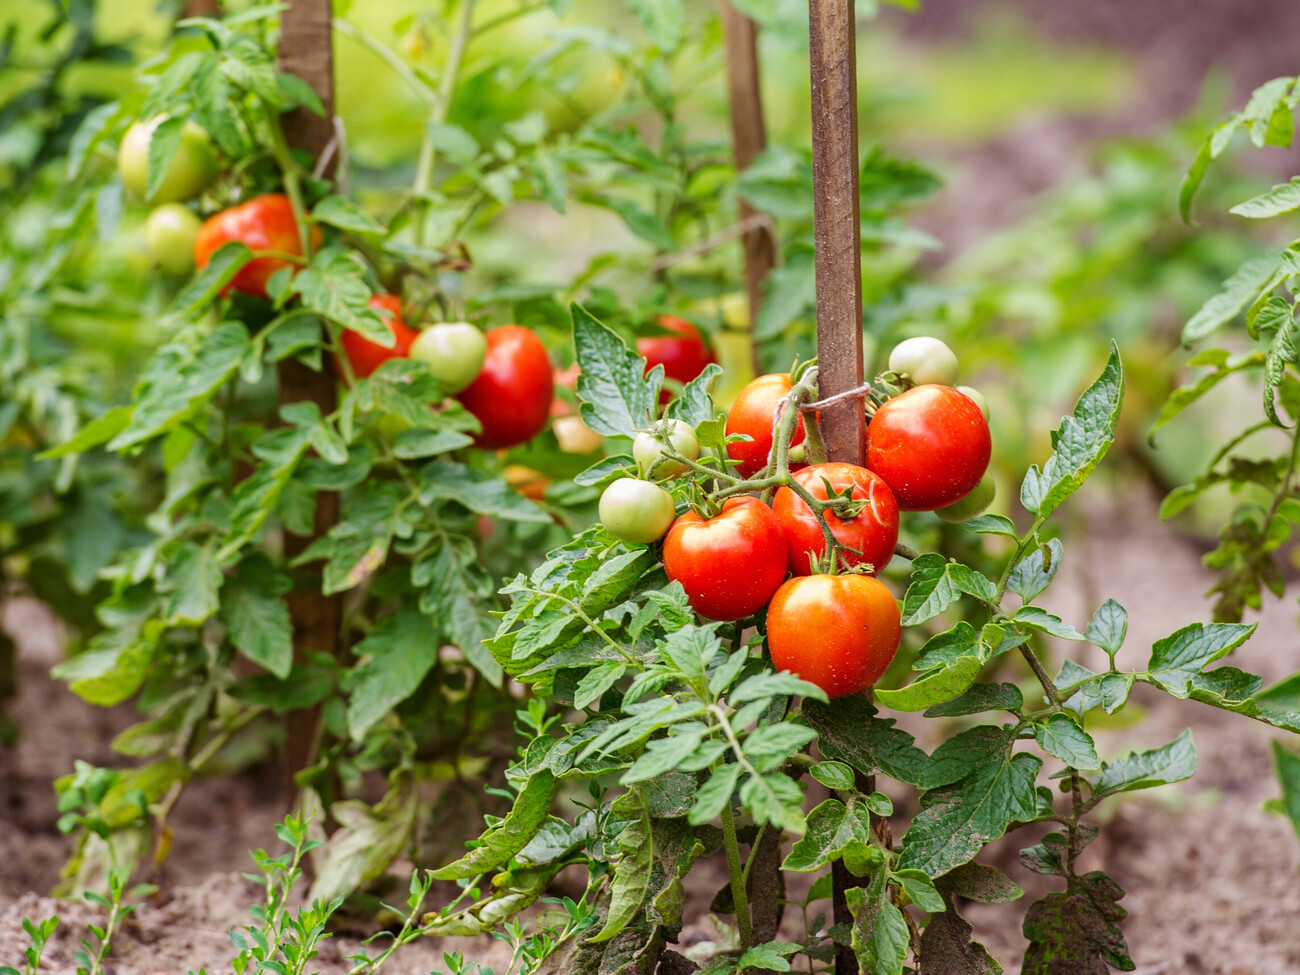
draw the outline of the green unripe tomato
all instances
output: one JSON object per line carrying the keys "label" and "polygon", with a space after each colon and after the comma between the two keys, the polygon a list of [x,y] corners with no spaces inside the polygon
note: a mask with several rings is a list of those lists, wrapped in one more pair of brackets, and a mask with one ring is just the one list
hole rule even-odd
{"label": "green unripe tomato", "polygon": [[675,518],[675,506],[672,496],[658,485],[638,479],[624,478],[615,481],[606,488],[599,501],[599,516],[606,530],[622,540],[640,544],[648,544],[658,540],[665,534]]}
{"label": "green unripe tomato", "polygon": [[991,471],[986,470],[976,487],[966,497],[947,507],[938,509],[934,512],[943,520],[954,524],[963,523],[983,513],[996,497],[996,485]]}
{"label": "green unripe tomato", "polygon": [[987,401],[983,394],[973,387],[964,385],[954,387],[977,404],[984,416],[986,421],[989,419],[989,409]]}
{"label": "green unripe tomato", "polygon": [[[219,172],[217,159],[207,132],[193,120],[186,120],[180,142],[162,182],[155,194],[147,199],[153,203],[177,202],[189,199],[199,194],[213,182]],[[149,148],[155,130],[167,117],[159,116],[153,119],[134,123],[127,131],[119,147],[118,166],[125,187],[138,198],[147,198]]]}
{"label": "green unripe tomato", "polygon": [[484,334],[470,323],[438,323],[425,327],[412,342],[409,356],[427,363],[433,375],[442,381],[444,391],[449,394],[459,393],[471,385],[482,370],[488,347]]}
{"label": "green unripe tomato", "polygon": [[194,270],[194,243],[202,222],[190,209],[179,203],[166,203],[155,208],[147,218],[144,231],[147,248],[152,260],[166,272],[176,275],[188,275]]}
{"label": "green unripe tomato", "polygon": [[952,350],[941,340],[927,335],[907,339],[897,345],[890,354],[888,362],[889,369],[897,374],[908,374],[916,385],[934,384],[952,386],[958,377],[958,361]]}
{"label": "green unripe tomato", "polygon": [[[686,465],[666,458],[664,440],[650,432],[640,432],[634,439],[633,456],[642,474],[657,480],[679,476],[689,470]],[[694,429],[684,421],[675,419],[670,421],[664,436],[674,451],[689,460],[697,460],[699,453],[699,444]]]}

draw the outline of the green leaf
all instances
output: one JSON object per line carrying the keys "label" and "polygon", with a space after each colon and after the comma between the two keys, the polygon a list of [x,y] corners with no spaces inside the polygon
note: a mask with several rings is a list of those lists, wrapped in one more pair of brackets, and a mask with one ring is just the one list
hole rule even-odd
{"label": "green leaf", "polygon": [[761,775],[752,775],[740,786],[741,803],[750,810],[756,825],[769,824],[798,836],[803,834],[805,821],[800,807],[803,799],[803,792],[790,777],[779,771]]}
{"label": "green leaf", "polygon": [[712,398],[713,392],[722,373],[722,368],[715,363],[710,363],[697,377],[686,384],[679,395],[670,402],[665,413],[668,417],[682,420],[693,428],[714,419],[716,411]]}
{"label": "green leaf", "polygon": [[500,824],[488,830],[480,839],[478,846],[460,859],[431,873],[434,879],[445,880],[470,879],[501,867],[524,848],[547,820],[559,782],[550,770],[542,769],[529,777],[527,784],[517,797],[511,810]]}
{"label": "green leaf", "polygon": [[1043,762],[1035,756],[1024,753],[1013,753],[1006,747],[973,768],[958,782],[925,792],[921,799],[922,811],[915,817],[905,836],[899,866],[903,869],[919,869],[932,876],[938,876],[970,860],[987,844],[1003,834],[1011,823],[1033,820],[1037,813],[1036,776]]}
{"label": "green leaf", "polygon": [[599,933],[587,939],[587,943],[600,943],[614,938],[629,924],[640,909],[649,888],[654,857],[653,831],[648,813],[642,806],[639,818],[630,823],[620,835],[618,845],[624,854],[615,867],[609,910],[604,925]]}
{"label": "green leaf", "polygon": [[1184,326],[1181,339],[1184,345],[1190,345],[1206,337],[1235,318],[1247,307],[1277,272],[1280,261],[1277,254],[1254,257],[1245,263],[1224,283],[1221,291],[1209,299],[1205,303]]}
{"label": "green leaf", "polygon": [[660,366],[645,375],[645,360],[631,351],[619,336],[575,303],[571,307],[574,346],[581,370],[577,383],[577,394],[580,401],[582,418],[592,430],[607,436],[634,436],[637,431],[646,427],[655,411],[663,374]]}
{"label": "green leaf", "polygon": [[995,710],[1018,711],[1023,705],[1023,696],[1017,687],[1011,683],[989,684],[975,683],[960,696],[950,701],[931,707],[925,711],[924,717],[955,717]]}
{"label": "green leaf", "polygon": [[1000,904],[1016,900],[1023,896],[1025,891],[996,868],[971,861],[950,871],[938,880],[936,885],[945,895],[962,897],[979,903],[990,904]]}
{"label": "green leaf", "polygon": [[412,695],[436,662],[439,642],[431,621],[415,609],[403,609],[379,621],[352,650],[360,661],[354,672],[352,693],[347,706],[348,729],[353,740],[358,741],[395,706]]}
{"label": "green leaf", "polygon": [[1062,542],[1055,538],[1030,552],[1015,565],[1008,579],[1007,588],[1019,595],[1026,604],[1030,602],[1048,586],[1056,575],[1063,552]]}
{"label": "green leaf", "polygon": [[809,771],[811,775],[815,780],[828,788],[843,791],[851,791],[855,786],[854,771],[846,764],[834,761],[825,761],[814,764]]}
{"label": "green leaf", "polygon": [[1069,878],[1066,891],[1051,894],[1030,906],[1023,923],[1023,933],[1029,942],[1021,975],[1107,975],[1112,967],[1124,971],[1134,971],[1136,966],[1130,957],[1119,923],[1128,913],[1117,903],[1124,891],[1109,877],[1098,870],[1084,875]]}
{"label": "green leaf", "polygon": [[1159,748],[1134,754],[1111,763],[1103,763],[1101,775],[1093,782],[1093,796],[1155,787],[1185,780],[1194,774],[1196,767],[1196,753],[1191,730],[1187,729],[1175,740]]}
{"label": "green leaf", "polygon": [[309,432],[300,427],[286,427],[274,430],[263,436],[253,448],[261,462],[252,474],[239,483],[234,492],[229,531],[225,542],[217,557],[223,564],[253,538],[273,512],[279,499],[310,443]]}
{"label": "green leaf", "polygon": [[476,513],[516,521],[544,523],[550,522],[550,515],[543,508],[512,489],[498,476],[455,462],[436,460],[420,468],[421,493],[420,502],[427,506],[438,500],[451,500]]}
{"label": "green leaf", "polygon": [[1081,770],[1099,769],[1101,765],[1093,739],[1076,722],[1071,716],[1059,712],[1049,716],[1047,720],[1034,724],[1034,733],[1039,746],[1049,754],[1059,759],[1069,766]]}
{"label": "green leaf", "polygon": [[330,836],[325,844],[314,852],[315,876],[308,893],[309,899],[330,901],[350,894],[360,886],[383,875],[411,838],[419,808],[419,783],[415,775],[408,772],[397,772],[392,775],[389,788],[381,801],[373,807],[360,800],[345,800],[332,803],[329,814],[341,827]]}
{"label": "green leaf", "polygon": [[133,409],[131,406],[121,406],[110,410],[84,427],[73,437],[59,446],[36,455],[37,460],[55,459],[80,453],[109,441],[120,434],[130,421]]}
{"label": "green leaf", "polygon": [[816,732],[806,726],[792,723],[776,723],[760,726],[745,738],[743,744],[745,755],[760,772],[778,767],[816,737]]}
{"label": "green leaf", "polygon": [[[699,746],[707,729],[701,725],[680,727],[673,735],[648,742],[646,751],[621,778],[621,784],[630,785],[661,776],[679,767]],[[601,668],[589,672],[588,678],[597,673]]]}
{"label": "green leaf", "polygon": [[[619,216],[630,231],[637,237],[661,251],[670,251],[676,249],[677,245],[668,227],[653,213],[645,209],[638,203],[630,199],[589,192],[581,195],[583,202],[610,210]],[[657,2],[657,0],[646,0],[646,2]]]}
{"label": "green leaf", "polygon": [[1021,499],[1026,508],[1043,520],[1084,482],[1104,456],[1114,440],[1114,429],[1121,408],[1124,385],[1122,367],[1117,346],[1112,342],[1110,357],[1100,376],[1081,396],[1072,415],[1064,418],[1060,427],[1050,435],[1054,452],[1041,471],[1032,465],[1022,484]]}
{"label": "green leaf", "polygon": [[234,646],[250,660],[282,679],[289,677],[293,662],[292,627],[288,606],[282,597],[291,587],[290,579],[278,572],[264,555],[255,552],[241,562],[234,578],[229,579],[224,587],[220,616]]}
{"label": "green leaf", "polygon": [[170,593],[165,610],[166,619],[171,625],[198,626],[211,617],[220,607],[220,591],[223,581],[223,576],[211,545],[200,546],[192,542],[186,542],[172,559],[165,582],[159,586],[159,591]]}
{"label": "green leaf", "polygon": [[930,877],[919,870],[900,870],[893,875],[916,905],[922,910],[930,914],[942,913],[947,907]]}
{"label": "green leaf", "polygon": [[1300,837],[1300,756],[1284,746],[1278,741],[1274,740],[1271,744],[1275,765],[1276,775],[1281,788],[1281,808],[1296,832]]}
{"label": "green leaf", "polygon": [[1290,182],[1274,186],[1268,191],[1231,208],[1229,212],[1235,215],[1252,219],[1270,218],[1300,210],[1300,177],[1294,177]]}
{"label": "green leaf", "polygon": [[373,293],[365,281],[365,266],[355,253],[336,246],[326,246],[316,253],[310,264],[293,278],[293,287],[301,295],[304,306],[385,348],[392,348],[397,340],[389,321],[367,305]]}
{"label": "green leaf", "polygon": [[900,711],[920,711],[956,698],[972,684],[984,666],[984,661],[977,653],[959,657],[950,664],[930,671],[914,683],[898,689],[877,689],[874,696],[878,702],[892,709]]}
{"label": "green leaf", "polygon": [[1195,678],[1203,672],[1206,666],[1231,652],[1247,640],[1256,628],[1254,624],[1213,623],[1209,624],[1193,623],[1154,643],[1148,666],[1148,671],[1153,683],[1177,697],[1185,699],[1195,687]]}
{"label": "green leaf", "polygon": [[751,968],[773,971],[790,971],[790,965],[787,958],[803,950],[804,946],[796,943],[771,941],[758,945],[744,952],[735,963],[735,971],[737,975]]}
{"label": "green leaf", "polygon": [[1127,611],[1112,598],[1101,605],[1094,614],[1086,629],[1085,636],[1087,640],[1105,651],[1112,659],[1122,646],[1127,632]]}
{"label": "green leaf", "polygon": [[985,514],[968,520],[963,523],[963,527],[973,532],[985,534],[997,534],[1012,538],[1018,538],[1018,534],[1012,521],[1004,516]]}
{"label": "green leaf", "polygon": [[848,806],[838,800],[828,800],[821,803],[808,815],[806,833],[794,843],[780,869],[807,872],[817,870],[839,859],[843,848],[851,839],[871,844],[871,816],[866,806],[856,801],[850,802]]}
{"label": "green leaf", "polygon": [[845,893],[848,905],[854,920],[851,931],[851,944],[862,972],[872,975],[901,975],[906,961],[910,938],[909,930],[900,910],[887,898],[883,871],[878,882],[873,882],[868,890],[860,887],[849,888]]}
{"label": "green leaf", "polygon": [[318,202],[313,209],[312,214],[314,221],[361,234],[380,235],[387,233],[386,228],[346,197],[331,194]]}
{"label": "green leaf", "polygon": [[948,568],[950,564],[944,556],[934,553],[926,553],[913,560],[911,581],[904,597],[902,611],[902,623],[906,626],[916,625],[929,620],[943,612],[959,598],[960,591],[949,576]]}
{"label": "green leaf", "polygon": [[172,162],[180,145],[184,128],[187,120],[183,115],[165,118],[153,130],[148,144],[146,200],[152,200],[161,188]]}
{"label": "green leaf", "polygon": [[739,778],[740,768],[739,764],[727,764],[716,769],[710,777],[697,791],[694,804],[688,816],[688,822],[692,825],[700,825],[712,822],[721,814],[723,808],[731,799]]}
{"label": "green leaf", "polygon": [[775,673],[765,672],[746,678],[727,695],[729,703],[736,705],[744,702],[779,696],[801,695],[808,699],[825,703],[830,700],[821,688],[786,672]]}
{"label": "green leaf", "polygon": [[1201,375],[1192,382],[1177,387],[1166,399],[1148,433],[1148,439],[1153,445],[1156,433],[1225,379],[1241,371],[1260,367],[1264,364],[1266,356],[1263,351],[1248,351],[1231,355],[1224,349],[1208,349],[1189,360],[1188,367],[1211,365],[1215,367],[1213,371]]}
{"label": "green leaf", "polygon": [[452,544],[441,544],[432,558],[420,560],[420,578],[412,580],[424,587],[420,595],[419,610],[434,620],[449,641],[459,647],[469,661],[495,688],[502,685],[503,669],[482,643],[492,633],[487,616],[489,605],[480,586],[475,584],[474,569],[463,564]]}
{"label": "green leaf", "polygon": [[583,486],[597,486],[616,477],[621,476],[635,469],[635,462],[630,455],[621,454],[601,459],[573,478],[574,483]]}
{"label": "green leaf", "polygon": [[253,257],[252,251],[241,242],[231,241],[221,246],[210,258],[207,265],[177,294],[163,324],[192,319],[208,306]]}
{"label": "green leaf", "polygon": [[1062,621],[1059,617],[1037,606],[1022,606],[1016,613],[1012,620],[1013,624],[1036,630],[1064,639],[1083,642],[1087,639],[1071,625]]}
{"label": "green leaf", "polygon": [[878,717],[875,707],[858,697],[844,697],[830,703],[807,701],[803,707],[804,717],[818,733],[820,750],[826,759],[844,762],[864,775],[869,776],[881,772],[901,782],[912,785],[918,784],[928,762],[926,754],[915,746],[913,736],[895,726],[895,720]]}

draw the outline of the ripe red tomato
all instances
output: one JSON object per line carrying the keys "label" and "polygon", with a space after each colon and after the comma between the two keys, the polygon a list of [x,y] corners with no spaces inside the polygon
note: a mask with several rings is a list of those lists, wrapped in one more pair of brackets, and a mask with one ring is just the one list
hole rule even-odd
{"label": "ripe red tomato", "polygon": [[872,686],[887,668],[898,650],[901,632],[899,607],[891,592],[878,580],[870,576],[817,574],[789,579],[772,597],[767,616],[767,639],[775,668],[789,671],[823,689],[831,699],[858,692]]}
{"label": "ripe red tomato", "polygon": [[[663,364],[665,378],[674,380],[683,385],[696,378],[708,365],[716,362],[716,358],[699,331],[691,322],[676,316],[662,315],[657,320],[659,325],[674,334],[670,335],[642,336],[636,339],[637,352],[647,359],[647,373],[656,365]],[[660,404],[667,403],[673,395],[669,389],[663,389],[660,393]]]}
{"label": "ripe red tomato", "polygon": [[681,583],[694,609],[704,617],[717,620],[741,620],[763,607],[785,579],[787,554],[780,524],[773,510],[754,497],[743,496],[726,500],[717,516],[707,519],[689,510],[674,521],[664,541],[663,560],[668,579]]}
{"label": "ripe red tomato", "polygon": [[[793,386],[789,374],[768,374],[756,378],[743,388],[736,398],[728,415],[725,427],[725,434],[744,434],[752,437],[750,441],[727,444],[728,457],[740,462],[737,469],[742,476],[751,477],[765,467],[773,447],[773,427],[779,402],[789,394]],[[801,417],[797,422],[791,442],[791,446],[801,443],[806,435]],[[795,470],[804,465],[792,464],[790,469]]]}
{"label": "ripe red tomato", "polygon": [[[836,495],[852,486],[852,498],[868,502],[857,516],[845,521],[829,510],[824,514],[833,534],[842,544],[862,554],[841,551],[842,560],[850,566],[870,564],[875,572],[882,570],[892,557],[897,540],[899,527],[898,505],[887,484],[877,475],[863,467],[844,463],[826,463],[807,467],[794,475],[794,479],[818,499],[826,500],[828,496],[825,484],[828,480]],[[818,520],[811,508],[790,488],[782,487],[776,492],[773,508],[779,519],[787,542],[790,572],[796,576],[811,575],[810,555],[820,558],[825,552],[825,538]]]}
{"label": "ripe red tomato", "polygon": [[485,448],[504,448],[524,443],[542,431],[548,422],[554,387],[552,368],[545,346],[531,330],[519,325],[506,325],[489,330],[486,334],[488,349],[480,374],[457,398],[482,424],[482,432],[476,437],[475,444]]}
{"label": "ripe red tomato", "polygon": [[931,384],[918,386],[886,401],[876,412],[867,428],[867,467],[886,480],[902,510],[931,510],[952,505],[966,496],[979,484],[991,458],[991,440],[988,424],[976,402],[952,387]]}
{"label": "ripe red tomato", "polygon": [[[212,254],[225,244],[234,241],[241,241],[253,251],[274,251],[301,257],[303,250],[292,205],[288,197],[282,194],[267,194],[216,214],[208,219],[200,229],[194,245],[195,264],[200,269],[206,267]],[[227,287],[258,297],[267,297],[266,284],[270,277],[281,268],[293,266],[293,262],[280,257],[267,256],[255,258],[242,267]],[[313,227],[312,236],[314,242],[320,242],[319,230]]]}
{"label": "ripe red tomato", "polygon": [[[394,358],[403,358],[409,355],[410,348],[418,333],[403,322],[401,299],[397,296],[389,294],[374,294],[368,302],[369,308],[387,312],[392,316],[389,323],[394,332],[396,341],[392,347],[385,347],[364,337],[358,333],[345,329],[342,334],[341,342],[355,378],[368,378],[385,362]],[[337,356],[335,356],[335,369],[340,378],[346,378],[347,374]]]}

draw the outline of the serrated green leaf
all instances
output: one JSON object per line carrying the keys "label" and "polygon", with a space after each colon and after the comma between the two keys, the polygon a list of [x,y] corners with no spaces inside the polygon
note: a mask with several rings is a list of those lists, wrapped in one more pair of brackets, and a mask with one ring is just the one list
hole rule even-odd
{"label": "serrated green leaf", "polygon": [[1119,923],[1128,913],[1117,903],[1124,891],[1110,878],[1098,870],[1084,875],[1071,877],[1065,892],[1052,893],[1030,906],[1023,923],[1023,933],[1029,942],[1021,975],[1107,975],[1112,967],[1124,971],[1134,971],[1136,966],[1130,957]]}
{"label": "serrated green leaf", "polygon": [[737,763],[720,766],[697,791],[694,804],[688,816],[688,822],[693,825],[700,825],[711,822],[721,814],[723,808],[731,799],[739,778],[740,767]]}
{"label": "serrated green leaf", "polygon": [[360,662],[354,672],[352,693],[347,706],[348,727],[353,741],[361,741],[369,730],[394,707],[412,695],[436,662],[439,642],[431,621],[415,609],[403,609],[379,621],[352,650]]}
{"label": "serrated green leaf", "polygon": [[1014,567],[1008,579],[1007,588],[1019,595],[1025,603],[1029,603],[1051,583],[1059,568],[1063,552],[1063,546],[1059,539],[1052,538],[1041,547],[1030,550]]}
{"label": "serrated green leaf", "polygon": [[904,626],[916,625],[939,615],[958,599],[960,592],[949,576],[948,568],[950,564],[944,556],[933,553],[926,553],[913,560],[911,581],[904,597],[902,611],[902,622]]}
{"label": "serrated green leaf", "polygon": [[288,606],[282,597],[291,587],[291,581],[277,571],[267,558],[260,554],[253,554],[241,562],[235,576],[226,582],[221,603],[221,618],[235,647],[249,659],[281,679],[288,679],[293,663],[292,627]]}
{"label": "serrated green leaf", "polygon": [[1102,764],[1102,774],[1093,781],[1093,795],[1111,794],[1154,787],[1184,780],[1194,775],[1197,762],[1191,729],[1187,729],[1175,740],[1159,748],[1134,754],[1114,762]]}
{"label": "serrated green leaf", "polygon": [[1277,254],[1265,255],[1253,258],[1242,265],[1224,284],[1220,292],[1206,301],[1203,305],[1184,326],[1181,338],[1184,345],[1190,345],[1206,337],[1231,321],[1247,307],[1278,270],[1280,259]]}
{"label": "serrated green leaf", "polygon": [[885,706],[898,711],[921,711],[959,696],[972,684],[983,668],[984,662],[980,656],[974,654],[960,657],[945,666],[927,672],[918,680],[902,688],[894,689],[876,689],[874,698]]}
{"label": "serrated green leaf", "polygon": [[1059,712],[1034,725],[1035,737],[1040,747],[1049,754],[1061,760],[1071,767],[1082,770],[1092,770],[1100,768],[1101,763],[1093,740],[1069,715]]}
{"label": "serrated green leaf", "polygon": [[928,763],[927,754],[915,746],[913,736],[895,726],[895,720],[878,717],[875,707],[857,697],[838,698],[833,704],[814,701],[807,701],[803,707],[804,716],[818,733],[820,750],[826,759],[842,761],[864,775],[873,775],[880,771],[903,783],[917,785]]}
{"label": "serrated green leaf", "polygon": [[1194,679],[1204,671],[1207,665],[1223,657],[1245,642],[1255,630],[1255,624],[1213,623],[1209,624],[1193,623],[1154,643],[1148,666],[1148,672],[1153,683],[1177,697],[1186,698],[1195,687]]}
{"label": "serrated green leaf", "polygon": [[516,798],[511,810],[500,824],[488,830],[480,839],[480,845],[458,860],[431,873],[435,880],[454,880],[474,878],[503,866],[535,836],[547,819],[559,782],[549,769],[541,769],[530,776],[525,787]]}
{"label": "serrated green leaf", "polygon": [[1229,212],[1235,215],[1251,219],[1260,219],[1269,218],[1293,212],[1300,209],[1300,177],[1295,177],[1290,182],[1276,185],[1269,190],[1231,208]]}
{"label": "serrated green leaf", "polygon": [[645,360],[629,349],[620,337],[575,303],[571,307],[574,346],[581,371],[578,378],[576,392],[581,404],[581,417],[593,431],[608,436],[634,436],[637,431],[646,427],[655,411],[663,374],[660,366],[645,375]]}
{"label": "serrated green leaf", "polygon": [[312,214],[315,221],[345,230],[363,234],[382,235],[386,233],[386,228],[349,199],[338,195],[330,195],[321,200],[313,207]]}

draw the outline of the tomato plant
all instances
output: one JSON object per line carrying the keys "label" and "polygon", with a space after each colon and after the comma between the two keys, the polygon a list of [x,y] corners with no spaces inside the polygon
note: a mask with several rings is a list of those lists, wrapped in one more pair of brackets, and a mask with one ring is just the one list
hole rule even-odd
{"label": "tomato plant", "polygon": [[370,377],[384,362],[409,356],[417,333],[406,325],[402,317],[402,303],[399,296],[388,294],[377,294],[368,299],[367,307],[385,313],[383,317],[391,332],[391,344],[376,342],[359,333],[345,329],[342,333],[340,343],[347,362],[347,368],[337,356],[335,360],[336,373],[344,379]]}
{"label": "tomato plant", "polygon": [[[267,286],[270,279],[277,271],[295,267],[294,258],[304,257],[303,242],[294,205],[287,195],[275,193],[263,195],[215,214],[203,223],[194,242],[194,263],[201,270],[207,267],[214,254],[226,245],[237,242],[253,252],[272,252],[246,260],[230,280],[228,287],[256,297],[268,297]],[[320,245],[317,231],[316,246]]]}

